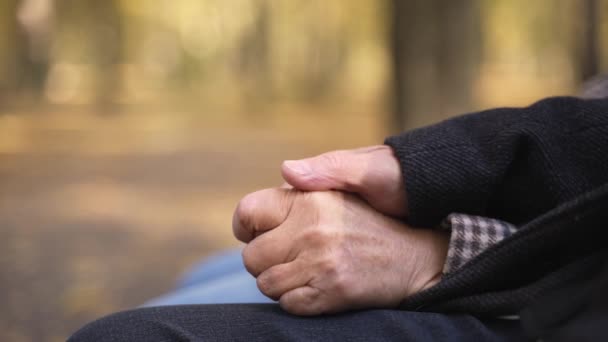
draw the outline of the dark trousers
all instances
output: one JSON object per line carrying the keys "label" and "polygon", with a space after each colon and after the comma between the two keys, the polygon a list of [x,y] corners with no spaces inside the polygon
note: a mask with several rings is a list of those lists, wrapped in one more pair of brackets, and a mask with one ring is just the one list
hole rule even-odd
{"label": "dark trousers", "polygon": [[195,305],[156,307],[132,310],[114,314],[88,324],[72,336],[68,341],[269,341],[471,341],[523,341],[519,320],[479,319],[469,315],[452,315],[392,310],[369,310],[317,317],[300,317],[291,315],[285,312],[276,304],[234,304],[232,305]]}

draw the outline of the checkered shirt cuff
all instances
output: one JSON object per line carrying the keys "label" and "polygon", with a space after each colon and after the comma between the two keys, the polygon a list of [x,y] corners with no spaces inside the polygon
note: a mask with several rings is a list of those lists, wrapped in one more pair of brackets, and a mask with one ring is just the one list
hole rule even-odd
{"label": "checkered shirt cuff", "polygon": [[443,270],[444,276],[456,271],[468,262],[488,248],[516,232],[517,228],[513,224],[498,220],[484,217],[453,213],[446,218],[441,225],[442,229],[451,230],[451,235],[449,244],[447,258]]}

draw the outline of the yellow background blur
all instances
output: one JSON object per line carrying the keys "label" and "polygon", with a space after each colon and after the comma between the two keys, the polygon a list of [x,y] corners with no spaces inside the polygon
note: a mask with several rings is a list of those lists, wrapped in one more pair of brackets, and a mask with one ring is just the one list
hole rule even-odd
{"label": "yellow background blur", "polygon": [[[321,0],[3,0],[0,4],[0,303],[0,341],[62,340],[84,323],[109,312],[133,307],[171,288],[180,272],[195,261],[215,251],[238,245],[231,235],[231,212],[241,196],[251,191],[280,184],[279,166],[282,160],[299,158],[335,149],[377,144],[390,133],[435,122],[448,116],[495,106],[525,105],[545,96],[575,94],[587,75],[608,68],[608,46],[599,37],[608,37],[608,1],[558,0],[433,1]],[[458,31],[464,22],[467,32]]]}

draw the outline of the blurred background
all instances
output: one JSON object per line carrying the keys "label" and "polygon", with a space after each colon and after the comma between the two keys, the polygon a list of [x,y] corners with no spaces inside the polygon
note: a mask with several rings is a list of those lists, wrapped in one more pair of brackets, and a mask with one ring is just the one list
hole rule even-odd
{"label": "blurred background", "polygon": [[0,5],[0,303],[0,341],[60,341],[87,321],[114,311],[131,308],[171,288],[179,274],[197,260],[219,250],[238,245],[231,235],[231,212],[241,196],[257,189],[280,184],[280,161],[309,156],[329,150],[381,143],[390,134],[441,120],[449,116],[490,107],[526,105],[545,96],[575,94],[584,80],[608,67],[608,0],[401,0],[104,0],[1,0]]}

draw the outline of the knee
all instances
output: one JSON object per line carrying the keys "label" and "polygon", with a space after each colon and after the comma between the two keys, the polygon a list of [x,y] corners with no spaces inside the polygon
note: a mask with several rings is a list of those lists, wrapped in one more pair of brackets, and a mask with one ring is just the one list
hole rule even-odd
{"label": "knee", "polygon": [[142,341],[165,340],[178,341],[191,340],[180,328],[167,323],[165,319],[155,314],[156,308],[147,308],[127,311],[112,314],[89,323],[73,334],[68,340],[69,342],[86,341],[98,341],[102,342],[109,341]]}

